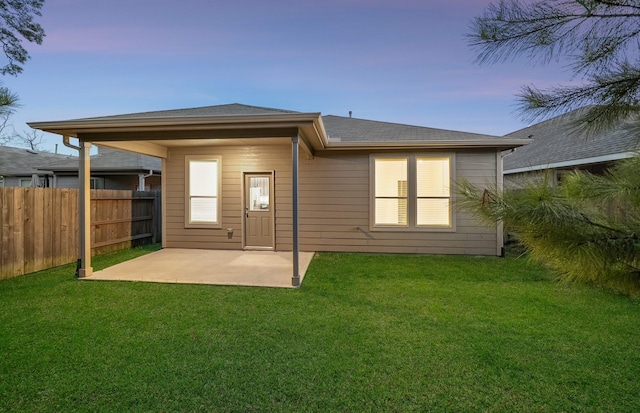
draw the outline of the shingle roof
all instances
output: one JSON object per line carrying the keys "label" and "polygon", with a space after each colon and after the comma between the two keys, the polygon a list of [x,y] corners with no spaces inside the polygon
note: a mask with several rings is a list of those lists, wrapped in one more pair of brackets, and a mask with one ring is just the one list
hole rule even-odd
{"label": "shingle roof", "polygon": [[[394,123],[328,115],[322,117],[325,128],[331,140],[346,142],[356,142],[417,141],[462,140],[496,138],[496,136],[477,134]],[[229,104],[183,109],[155,111],[102,117],[88,119],[113,120],[123,120],[141,118],[160,118],[202,116],[229,116],[301,113],[294,111],[239,104]]]}
{"label": "shingle roof", "polygon": [[532,138],[533,142],[526,146],[519,148],[511,155],[504,158],[504,172],[521,168],[545,168],[551,164],[570,161],[577,161],[584,159],[637,151],[640,147],[640,137],[633,133],[623,124],[614,131],[596,134],[588,138],[575,132],[575,121],[589,108],[581,108],[506,135],[505,137],[516,138]]}
{"label": "shingle roof", "polygon": [[70,157],[66,155],[56,154],[46,152],[29,150],[29,149],[0,146],[0,175],[7,176],[28,176],[35,173],[43,173],[39,168],[40,166],[69,159],[74,159],[77,165],[77,158]]}
{"label": "shingle roof", "polygon": [[400,141],[423,141],[493,139],[498,138],[495,136],[487,135],[417,126],[360,119],[328,115],[322,117],[329,139],[333,141],[352,142],[366,141],[377,142]]}
{"label": "shingle roof", "polygon": [[276,114],[289,113],[300,113],[293,111],[270,108],[232,103],[234,104],[227,104],[192,108],[154,111],[119,115],[91,118],[87,119],[120,119],[125,120],[129,118],[158,118],[188,116],[225,116],[248,115]]}
{"label": "shingle roof", "polygon": [[[90,164],[92,171],[112,172],[119,171],[144,171],[153,170],[157,172],[161,171],[161,159],[149,156],[132,153],[104,147],[100,147],[98,151],[98,155],[91,156]],[[45,169],[55,171],[78,171],[78,158],[72,158],[42,166]]]}
{"label": "shingle roof", "polygon": [[132,135],[126,139],[135,140],[135,131],[152,131],[167,126],[173,126],[191,130],[190,128],[202,128],[207,125],[220,126],[219,130],[230,129],[239,129],[245,127],[254,129],[284,124],[302,129],[311,141],[311,146],[317,150],[343,150],[351,147],[360,149],[368,147],[374,148],[427,147],[478,147],[511,148],[527,144],[527,140],[402,124],[328,115],[323,117],[318,112],[307,113],[239,104],[238,103],[186,109],[168,110],[59,121],[30,123],[31,126],[44,131],[75,137],[80,133],[112,130],[118,132],[126,131]]}

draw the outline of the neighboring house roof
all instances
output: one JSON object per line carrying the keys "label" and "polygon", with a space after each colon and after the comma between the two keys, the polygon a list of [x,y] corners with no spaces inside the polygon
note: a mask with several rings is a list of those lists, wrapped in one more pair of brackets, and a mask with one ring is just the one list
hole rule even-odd
{"label": "neighboring house roof", "polygon": [[[29,123],[34,128],[71,137],[80,137],[98,144],[162,157],[166,156],[169,141],[196,139],[201,143],[204,139],[235,139],[240,143],[245,138],[290,138],[297,134],[309,151],[361,149],[446,148],[511,148],[527,144],[528,140],[430,128],[334,116],[322,117],[320,113],[306,113],[238,104],[229,104],[188,109],[170,110],[61,121]],[[126,146],[124,142],[137,142]]]}
{"label": "neighboring house roof", "polygon": [[504,173],[507,174],[555,168],[568,167],[605,162],[633,156],[640,147],[640,137],[625,124],[612,131],[596,133],[588,137],[576,132],[576,121],[589,108],[581,108],[506,135],[512,138],[532,138],[532,143],[524,147],[516,149],[514,153],[504,157]]}
{"label": "neighboring house roof", "polygon": [[[107,174],[111,174],[127,172],[142,172],[153,171],[158,174],[161,170],[161,159],[149,156],[108,148],[98,148],[98,154],[91,156],[91,171]],[[73,158],[43,166],[41,168],[58,173],[63,172],[77,172],[79,167],[78,158]]]}
{"label": "neighboring house roof", "polygon": [[[57,154],[40,151],[34,151],[29,149],[4,146],[0,146],[0,176],[30,176],[33,174],[41,174],[51,170],[42,170],[38,167],[45,164],[72,159],[67,155]],[[77,157],[75,161],[77,165]]]}

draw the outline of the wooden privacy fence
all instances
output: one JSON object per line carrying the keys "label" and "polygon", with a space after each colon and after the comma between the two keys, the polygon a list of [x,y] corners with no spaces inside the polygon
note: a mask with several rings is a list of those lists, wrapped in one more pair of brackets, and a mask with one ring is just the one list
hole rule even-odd
{"label": "wooden privacy fence", "polygon": [[[8,278],[73,262],[78,259],[78,190],[63,188],[0,188],[0,279]],[[157,242],[161,240],[160,192],[147,192],[112,190],[91,190],[91,223],[92,255],[119,250],[147,243]]]}

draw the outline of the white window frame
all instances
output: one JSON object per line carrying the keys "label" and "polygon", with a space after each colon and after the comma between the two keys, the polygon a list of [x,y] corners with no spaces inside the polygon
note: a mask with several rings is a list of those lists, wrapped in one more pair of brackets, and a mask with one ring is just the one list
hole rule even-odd
{"label": "white window frame", "polygon": [[[185,155],[185,228],[216,228],[214,229],[222,228],[222,181],[221,177],[222,173],[222,156],[200,155]],[[191,199],[192,197],[190,193],[190,166],[192,161],[215,161],[217,169],[217,193],[215,197],[217,200],[216,217],[216,221],[206,222],[192,222],[191,217]]]}
{"label": "white window frame", "polygon": [[[369,170],[370,186],[370,202],[369,227],[370,231],[430,232],[456,232],[454,200],[454,195],[452,190],[455,179],[455,153],[443,152],[434,153],[378,153],[370,154]],[[417,191],[417,160],[427,158],[449,158],[449,225],[417,225],[417,206],[418,202]],[[394,224],[390,225],[380,224],[376,224],[375,160],[378,159],[407,159],[407,213],[408,221],[406,225],[400,225]]]}

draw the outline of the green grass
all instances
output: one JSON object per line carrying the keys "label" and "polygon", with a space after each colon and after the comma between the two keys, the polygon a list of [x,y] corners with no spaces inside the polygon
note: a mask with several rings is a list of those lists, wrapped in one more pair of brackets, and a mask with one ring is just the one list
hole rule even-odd
{"label": "green grass", "polygon": [[[0,411],[58,412],[145,411],[336,411],[345,412],[378,411],[577,411],[640,411],[640,301],[587,287],[551,282],[547,271],[525,260],[467,257],[361,255],[320,253],[315,257],[300,290],[117,282],[81,282],[74,279],[71,265],[0,282]],[[144,249],[94,259],[96,269],[144,253]]]}

